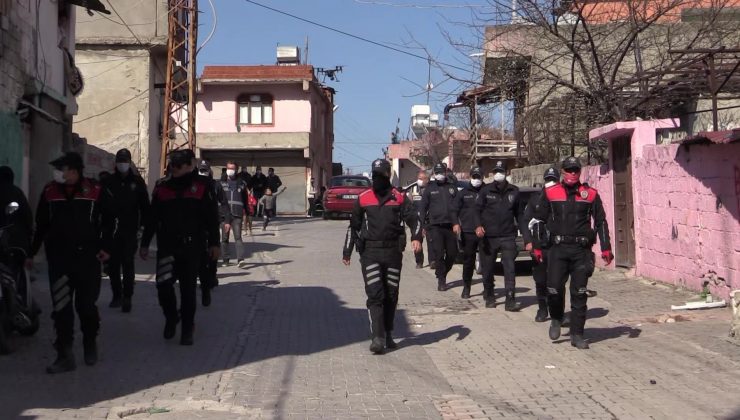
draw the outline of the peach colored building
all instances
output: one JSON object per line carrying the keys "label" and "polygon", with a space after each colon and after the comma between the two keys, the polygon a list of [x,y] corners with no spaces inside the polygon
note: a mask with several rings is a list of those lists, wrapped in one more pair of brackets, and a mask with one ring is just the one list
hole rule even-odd
{"label": "peach colored building", "polygon": [[660,22],[673,22],[682,20],[693,13],[696,17],[701,9],[725,7],[729,8],[740,6],[740,0],[685,0],[677,2],[676,0],[643,0],[635,2],[634,0],[581,0],[572,2],[573,11],[583,6],[583,15],[589,23],[607,23],[626,19],[631,15],[630,7],[634,8],[637,15],[643,20],[649,20],[656,19]]}
{"label": "peach colored building", "polygon": [[280,198],[278,212],[285,214],[304,214],[307,209],[307,195],[311,178],[315,179],[315,188],[326,184],[332,173],[333,127],[333,90],[322,85],[315,79],[313,67],[308,65],[268,65],[264,66],[206,66],[200,79],[196,119],[198,152],[202,158],[210,161],[217,173],[230,159],[254,174],[255,166],[261,166],[264,172],[272,166],[287,188]]}
{"label": "peach colored building", "polygon": [[703,282],[708,281],[713,294],[726,298],[731,290],[740,289],[740,130],[704,133],[673,143],[662,144],[660,132],[675,127],[677,120],[660,120],[616,123],[590,131],[590,138],[609,140],[609,164],[584,168],[584,180],[599,190],[607,215],[617,265],[633,269],[635,274],[696,290],[701,289]]}

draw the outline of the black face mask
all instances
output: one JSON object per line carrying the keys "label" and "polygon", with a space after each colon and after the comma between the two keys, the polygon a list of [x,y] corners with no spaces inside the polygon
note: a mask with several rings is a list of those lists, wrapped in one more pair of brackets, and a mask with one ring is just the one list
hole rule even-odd
{"label": "black face mask", "polygon": [[373,174],[372,179],[373,183],[372,187],[374,191],[379,194],[385,194],[391,189],[391,185],[390,178],[377,174]]}

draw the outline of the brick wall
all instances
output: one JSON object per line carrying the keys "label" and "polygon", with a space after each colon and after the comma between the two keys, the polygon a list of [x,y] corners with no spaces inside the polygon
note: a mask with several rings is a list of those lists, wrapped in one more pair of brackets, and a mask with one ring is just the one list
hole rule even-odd
{"label": "brick wall", "polygon": [[643,156],[635,159],[635,169],[633,176],[636,198],[635,218],[640,220],[642,227],[635,232],[638,257],[637,274],[696,290],[702,287],[703,278],[714,272],[717,280],[709,284],[713,294],[727,298],[731,289],[740,289],[740,199],[740,143],[720,145],[716,144],[684,146],[675,145],[665,146],[652,145],[643,147]]}

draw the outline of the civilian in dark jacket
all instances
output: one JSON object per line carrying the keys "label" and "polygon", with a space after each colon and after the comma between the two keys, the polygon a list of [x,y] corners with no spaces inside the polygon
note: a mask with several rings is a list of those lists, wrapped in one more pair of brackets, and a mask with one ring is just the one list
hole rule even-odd
{"label": "civilian in dark jacket", "polygon": [[[199,176],[210,186],[215,199],[215,203],[218,207],[219,220],[222,225],[226,226],[230,226],[232,222],[232,217],[228,201],[220,181],[213,179],[213,174],[210,165],[207,161],[202,160],[198,167]],[[205,248],[202,254],[202,258],[198,276],[200,281],[202,304],[206,307],[211,305],[211,292],[218,284],[217,270],[218,268],[218,262],[210,258],[210,253],[208,252],[207,241],[205,241]]]}
{"label": "civilian in dark jacket", "polygon": [[113,174],[102,180],[102,184],[112,194],[112,205],[118,221],[118,225],[113,240],[113,246],[110,260],[108,264],[108,274],[110,278],[113,297],[109,307],[114,308],[121,307],[123,312],[131,312],[135,273],[134,256],[138,247],[138,232],[143,223],[149,216],[149,198],[147,188],[143,179],[131,169],[131,154],[128,149],[120,149],[116,155],[116,168]]}
{"label": "civilian in dark jacket", "polygon": [[54,374],[74,370],[76,365],[72,349],[74,330],[74,310],[78,314],[83,334],[84,360],[87,365],[96,365],[98,357],[96,341],[100,320],[96,304],[100,291],[100,262],[109,259],[112,247],[112,239],[116,224],[109,191],[93,180],[83,177],[83,160],[79,154],[71,152],[49,163],[54,167],[54,181],[47,184],[40,198],[36,215],[36,229],[30,256],[36,255],[43,242],[45,246],[53,308],[52,316],[56,332],[55,347],[57,351],[57,360],[47,368],[47,373]]}
{"label": "civilian in dark jacket", "polygon": [[506,181],[506,170],[502,162],[498,161],[494,169],[494,182],[485,186],[481,191],[477,200],[480,217],[480,221],[477,233],[480,238],[485,237],[483,260],[484,297],[487,309],[495,307],[493,270],[497,255],[500,251],[504,273],[506,296],[505,311],[518,311],[521,307],[515,300],[515,288],[516,284],[515,261],[518,252],[516,244],[517,230],[521,227],[519,223],[524,206],[519,197],[519,189]]}

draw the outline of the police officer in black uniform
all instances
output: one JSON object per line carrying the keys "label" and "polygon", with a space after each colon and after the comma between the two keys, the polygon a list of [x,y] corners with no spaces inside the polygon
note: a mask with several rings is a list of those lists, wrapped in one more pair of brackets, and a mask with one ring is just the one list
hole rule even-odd
{"label": "police officer in black uniform", "polygon": [[522,228],[520,221],[524,206],[520,202],[519,189],[506,180],[506,169],[502,161],[497,161],[494,170],[494,182],[485,186],[480,192],[477,202],[480,215],[480,225],[476,232],[480,238],[485,237],[483,260],[484,297],[487,309],[495,307],[494,286],[494,267],[497,255],[500,251],[504,275],[506,297],[505,304],[505,311],[516,311],[520,310],[520,305],[515,299],[516,276],[515,269],[515,260],[518,252],[515,240],[517,236],[517,230]]}
{"label": "police officer in black uniform", "polygon": [[[217,260],[220,252],[219,243],[219,223],[218,208],[210,186],[198,175],[193,172],[192,160],[187,150],[177,150],[169,155],[170,171],[167,178],[158,183],[152,194],[151,216],[146,224],[141,242],[140,254],[143,259],[147,259],[152,238],[156,232],[158,246],[156,279],[159,301],[165,317],[164,339],[170,339],[175,336],[177,324],[182,320],[180,345],[193,345],[194,318],[196,309],[196,280],[203,250],[203,244],[207,242],[211,260]],[[177,300],[173,284],[180,282],[181,305],[179,315],[177,308]]]}
{"label": "police officer in black uniform", "polygon": [[406,242],[404,223],[411,229],[412,248],[416,253],[421,247],[421,237],[418,215],[412,203],[399,191],[390,185],[391,165],[387,160],[379,159],[372,162],[372,189],[363,192],[355,203],[343,250],[343,264],[349,265],[352,251],[356,248],[360,257],[370,319],[372,340],[369,351],[379,355],[387,348],[397,348],[392,336],[395,313],[397,307],[403,252]]}
{"label": "police officer in black uniform", "polygon": [[80,155],[72,151],[49,163],[54,167],[54,180],[45,186],[38,204],[36,215],[36,230],[31,251],[31,257],[38,252],[43,241],[47,260],[53,308],[52,318],[56,332],[55,346],[58,358],[47,369],[47,373],[54,374],[75,370],[76,364],[72,349],[74,333],[74,310],[78,314],[83,335],[84,360],[87,365],[97,364],[98,354],[96,341],[100,320],[96,302],[99,296],[101,283],[100,262],[108,260],[112,249],[112,237],[115,226],[115,215],[112,209],[110,192],[93,180],[82,176],[84,165]]}
{"label": "police officer in black uniform", "polygon": [[141,226],[148,217],[150,203],[146,184],[140,175],[134,172],[131,166],[131,154],[129,150],[124,148],[119,150],[116,154],[116,168],[113,174],[105,178],[101,183],[112,195],[112,201],[118,223],[113,239],[113,245],[111,257],[108,263],[108,269],[113,297],[108,307],[115,308],[121,308],[126,313],[131,311],[135,272],[134,257],[138,247],[138,233]]}
{"label": "police officer in black uniform", "polygon": [[533,229],[535,249],[534,253],[537,260],[542,261],[543,255],[540,243],[544,236],[545,229],[549,231],[551,247],[548,253],[548,303],[551,319],[549,335],[552,340],[557,340],[560,336],[564,310],[564,285],[570,275],[571,316],[570,336],[572,346],[582,349],[590,348],[583,336],[587,309],[588,290],[587,283],[595,268],[595,256],[591,249],[598,237],[601,249],[601,257],[608,266],[613,259],[606,217],[600,197],[596,190],[580,182],[581,164],[576,157],[568,157],[563,161],[561,169],[563,178],[561,182],[545,189],[539,204],[535,209],[534,218],[537,219]]}
{"label": "police officer in black uniform", "polygon": [[435,165],[433,170],[434,178],[427,187],[422,196],[422,211],[420,216],[431,245],[434,249],[433,253],[436,260],[435,274],[438,282],[438,291],[446,291],[446,276],[454,265],[458,253],[457,236],[461,233],[455,200],[457,193],[456,186],[448,182],[445,166],[440,163]]}
{"label": "police officer in black uniform", "polygon": [[[417,182],[408,189],[407,196],[414,204],[417,211],[421,214],[422,208],[422,199],[423,193],[427,186],[429,181],[429,178],[425,170],[420,170],[417,175]],[[417,270],[423,268],[424,264],[424,257],[423,246],[419,251],[414,253]],[[432,254],[428,252],[430,264],[432,260]],[[427,247],[430,248],[429,241],[427,242]],[[422,245],[423,243],[423,237],[422,239]]]}
{"label": "police officer in black uniform", "polygon": [[[538,309],[535,319],[536,322],[543,322],[547,320],[548,314],[548,305],[547,301],[548,297],[547,286],[547,248],[549,248],[549,236],[546,231],[543,234],[543,240],[538,248],[542,250],[542,259],[535,258],[534,251],[533,238],[530,225],[534,226],[537,223],[531,223],[534,218],[535,211],[541,200],[544,189],[536,193],[532,194],[525,209],[522,223],[525,224],[522,234],[525,244],[526,249],[532,253],[533,265],[532,272],[535,283],[536,295],[538,303]],[[559,182],[560,176],[556,168],[550,167],[544,172],[544,188],[548,188]],[[560,291],[557,295],[564,299],[564,294]]]}
{"label": "police officer in black uniform", "polygon": [[[198,276],[200,281],[201,295],[202,305],[206,307],[210,306],[212,299],[211,292],[218,284],[217,270],[218,266],[218,262],[211,259],[206,240],[204,243],[204,252],[202,252],[202,258]],[[224,225],[230,225],[232,220],[230,208],[225,194],[223,190],[221,182],[213,179],[213,173],[209,163],[202,159],[198,166],[198,173],[209,186],[214,196],[218,208],[219,220]]]}
{"label": "police officer in black uniform", "polygon": [[473,274],[475,270],[475,260],[479,250],[480,240],[476,234],[476,229],[479,225],[479,215],[477,207],[477,198],[484,184],[482,178],[482,170],[478,167],[473,167],[470,171],[471,180],[467,187],[458,193],[456,199],[456,206],[462,233],[461,238],[463,253],[463,290],[461,296],[464,300],[470,298],[471,287]]}

